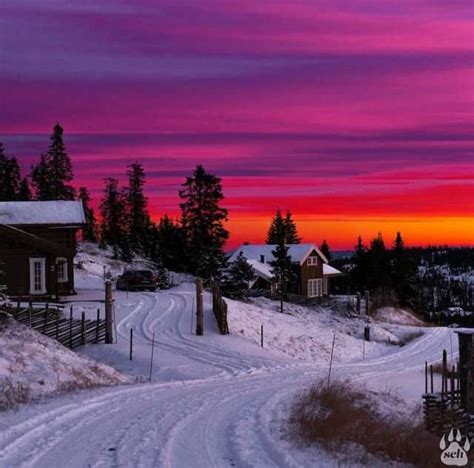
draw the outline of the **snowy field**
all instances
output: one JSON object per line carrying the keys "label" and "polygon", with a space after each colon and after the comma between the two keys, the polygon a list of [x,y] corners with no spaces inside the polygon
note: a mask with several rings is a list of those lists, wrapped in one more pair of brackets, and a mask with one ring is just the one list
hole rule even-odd
{"label": "snowy field", "polygon": [[[0,420],[0,466],[69,467],[272,467],[337,466],[339,462],[335,456],[317,448],[302,448],[291,443],[285,432],[288,408],[294,395],[328,376],[328,364],[332,337],[336,334],[332,379],[349,379],[357,385],[364,385],[383,400],[387,392],[399,392],[402,405],[419,404],[424,385],[423,372],[424,361],[439,361],[443,347],[456,353],[456,340],[450,329],[400,324],[399,314],[387,312],[371,325],[375,342],[367,343],[364,357],[362,351],[362,321],[337,316],[327,309],[310,310],[297,306],[289,306],[285,315],[276,311],[277,304],[263,299],[254,300],[250,305],[229,300],[230,336],[220,336],[210,308],[210,295],[205,293],[205,335],[200,337],[193,334],[194,306],[194,286],[184,282],[168,291],[137,293],[115,292],[117,343],[112,345],[90,345],[79,350],[83,356],[93,358],[135,378],[138,383],[71,393],[33,405],[25,405],[14,411],[2,413]],[[124,266],[93,255],[82,255],[79,298],[84,300],[73,313],[95,313],[96,305],[86,299],[103,295],[103,263],[115,274]],[[398,342],[417,329],[419,336],[400,347]],[[134,359],[129,361],[130,329],[134,331]],[[259,331],[262,323],[265,331],[265,347],[261,349]],[[154,359],[150,383],[150,362],[154,333]],[[387,316],[396,322],[387,324]],[[394,410],[387,404],[387,412]]]}

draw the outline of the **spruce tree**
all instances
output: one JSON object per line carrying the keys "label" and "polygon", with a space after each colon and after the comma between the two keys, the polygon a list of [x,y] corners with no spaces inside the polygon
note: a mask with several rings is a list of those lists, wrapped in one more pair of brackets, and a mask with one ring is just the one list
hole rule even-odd
{"label": "spruce tree", "polygon": [[18,200],[21,201],[28,201],[32,200],[32,195],[29,182],[26,176],[21,180],[18,195]]}
{"label": "spruce tree", "polygon": [[296,224],[293,219],[291,213],[288,209],[286,215],[284,222],[285,230],[285,244],[298,244],[302,241],[298,234]]}
{"label": "spruce tree", "polygon": [[16,157],[10,157],[5,154],[5,150],[2,143],[0,141],[0,201],[12,201],[17,200],[20,186],[20,170]]}
{"label": "spruce tree", "polygon": [[267,244],[276,245],[281,243],[286,244],[286,225],[280,210],[278,208],[271,222],[269,229],[268,229],[266,242]]}
{"label": "spruce tree", "polygon": [[332,258],[332,254],[331,253],[330,248],[326,240],[324,238],[323,242],[320,247],[320,250],[327,259],[329,263],[330,262]]}
{"label": "spruce tree", "polygon": [[173,221],[166,213],[160,220],[158,227],[158,235],[159,251],[164,267],[174,271],[183,271],[185,264],[185,259],[184,255],[185,249],[185,241],[183,229],[181,227],[178,223]]}
{"label": "spruce tree", "polygon": [[36,191],[36,196],[38,200],[75,200],[75,189],[69,183],[74,179],[72,163],[66,151],[63,139],[63,128],[57,123],[50,138],[51,142],[46,154],[42,154],[39,163],[33,167],[32,174],[32,181]]}
{"label": "spruce tree", "polygon": [[83,236],[84,240],[92,242],[97,242],[97,224],[93,208],[90,205],[90,195],[88,189],[85,187],[80,187],[79,192],[79,199],[82,203],[85,217],[85,225],[83,229]]}
{"label": "spruce tree", "polygon": [[274,259],[270,263],[271,269],[274,279],[279,285],[280,308],[280,312],[283,312],[283,301],[286,296],[288,285],[295,277],[295,269],[291,257],[288,252],[289,247],[280,242],[272,252]]}
{"label": "spruce tree", "polygon": [[191,176],[187,178],[183,185],[183,189],[178,192],[182,202],[180,206],[182,215],[181,222],[185,237],[186,247],[192,272],[205,278],[209,278],[217,276],[224,262],[223,247],[229,235],[223,224],[228,218],[227,210],[221,207],[220,204],[224,197],[220,178],[207,172],[202,165],[198,165]]}
{"label": "spruce tree", "polygon": [[244,297],[249,288],[249,284],[255,277],[254,271],[251,265],[247,262],[246,258],[241,251],[234,261],[228,267],[226,271],[222,289],[225,294],[232,298],[240,299]]}
{"label": "spruce tree", "polygon": [[126,198],[125,193],[118,188],[118,179],[109,178],[105,180],[105,194],[100,206],[102,220],[101,223],[101,244],[104,248],[107,245],[112,246],[116,257],[119,257],[127,261],[131,259],[131,255],[130,242],[128,234],[128,227],[127,223],[128,219]]}
{"label": "spruce tree", "polygon": [[385,289],[391,287],[390,262],[390,256],[387,250],[381,232],[371,242],[370,248],[367,253],[367,263],[368,283],[367,285],[370,290],[381,289]]}
{"label": "spruce tree", "polygon": [[363,237],[359,236],[355,247],[355,251],[353,259],[354,266],[351,272],[352,282],[353,286],[356,291],[361,292],[367,288],[367,280],[368,282],[367,273],[367,249],[363,242],[362,238]]}
{"label": "spruce tree", "polygon": [[146,177],[142,164],[138,162],[134,162],[128,166],[127,173],[128,181],[127,194],[127,198],[129,218],[130,240],[132,249],[138,252],[148,255],[150,254],[149,243],[149,231],[151,227],[151,220],[147,208],[148,201],[144,194],[144,188]]}

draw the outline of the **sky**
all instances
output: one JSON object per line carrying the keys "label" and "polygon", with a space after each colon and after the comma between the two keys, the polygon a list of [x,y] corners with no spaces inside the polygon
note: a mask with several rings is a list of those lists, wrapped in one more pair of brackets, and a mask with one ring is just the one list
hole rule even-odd
{"label": "sky", "polygon": [[334,249],[352,248],[359,234],[367,241],[381,231],[389,244],[399,230],[408,244],[474,244],[474,5],[471,0],[293,0],[80,0],[2,0],[0,7],[0,138],[9,154],[16,155],[26,173],[46,148],[55,122],[64,126],[66,146],[75,167],[75,184],[89,186],[96,204],[102,195],[104,177],[124,178],[127,163],[141,161],[148,175],[147,192],[151,212],[156,219],[164,213],[178,217],[178,189],[198,163],[222,178],[231,234],[229,245],[263,241],[271,218],[277,208],[292,211],[305,242],[320,242],[325,238]]}

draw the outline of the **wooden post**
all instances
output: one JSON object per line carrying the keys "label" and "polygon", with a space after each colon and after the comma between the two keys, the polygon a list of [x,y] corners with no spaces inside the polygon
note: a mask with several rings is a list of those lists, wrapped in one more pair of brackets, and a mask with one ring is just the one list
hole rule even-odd
{"label": "wooden post", "polygon": [[369,316],[370,304],[370,293],[367,289],[365,292],[365,315],[368,316]]}
{"label": "wooden post", "polygon": [[431,394],[435,393],[434,392],[433,377],[433,365],[430,365],[430,384]]}
{"label": "wooden post", "polygon": [[109,281],[105,281],[105,309],[106,331],[106,344],[113,344],[113,318],[112,307],[113,303],[112,292],[112,283]]}
{"label": "wooden post", "polygon": [[359,315],[360,315],[361,311],[361,293],[359,292],[357,292],[356,299],[356,310]]}
{"label": "wooden post", "polygon": [[445,349],[443,350],[442,367],[442,394],[447,392],[447,353]]}
{"label": "wooden post", "polygon": [[425,360],[425,394],[429,393],[428,392],[428,364]]}
{"label": "wooden post", "polygon": [[198,278],[196,280],[196,321],[197,319],[196,328],[196,335],[203,335],[204,330],[203,321],[204,323],[203,312],[203,288],[202,279]]}
{"label": "wooden post", "polygon": [[132,361],[133,357],[133,328],[131,328],[130,331],[130,345],[129,356],[129,360]]}
{"label": "wooden post", "polygon": [[263,349],[264,345],[264,334],[263,323],[261,326],[261,346]]}
{"label": "wooden post", "polygon": [[85,345],[86,344],[85,325],[85,312],[83,311],[81,315],[81,345]]}
{"label": "wooden post", "polygon": [[330,364],[328,376],[328,380],[327,384],[329,388],[330,382],[331,374],[333,358],[333,355],[335,343],[335,332],[333,335],[333,339],[331,353],[330,360]]}
{"label": "wooden post", "polygon": [[193,296],[192,308],[191,313],[191,334],[193,333],[194,323],[194,311],[195,297]]}
{"label": "wooden post", "polygon": [[73,339],[73,324],[72,309],[71,312],[69,322],[69,345],[70,349],[72,349]]}
{"label": "wooden post", "polygon": [[99,343],[99,338],[100,320],[100,310],[98,307],[97,311],[96,326],[96,343]]}
{"label": "wooden post", "polygon": [[153,366],[154,350],[155,332],[154,333],[153,331],[152,340],[152,347],[151,356],[150,369],[149,380],[151,383],[152,379]]}

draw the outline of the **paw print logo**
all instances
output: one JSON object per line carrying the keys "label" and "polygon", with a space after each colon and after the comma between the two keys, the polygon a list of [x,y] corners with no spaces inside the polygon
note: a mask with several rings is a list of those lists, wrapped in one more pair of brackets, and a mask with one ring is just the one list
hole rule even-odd
{"label": "paw print logo", "polygon": [[463,438],[462,433],[457,429],[451,429],[447,438],[445,434],[442,437],[439,446],[442,451],[440,459],[442,463],[449,466],[466,466],[468,463],[468,453],[470,449],[470,443],[468,437],[466,437],[463,444],[461,443]]}

